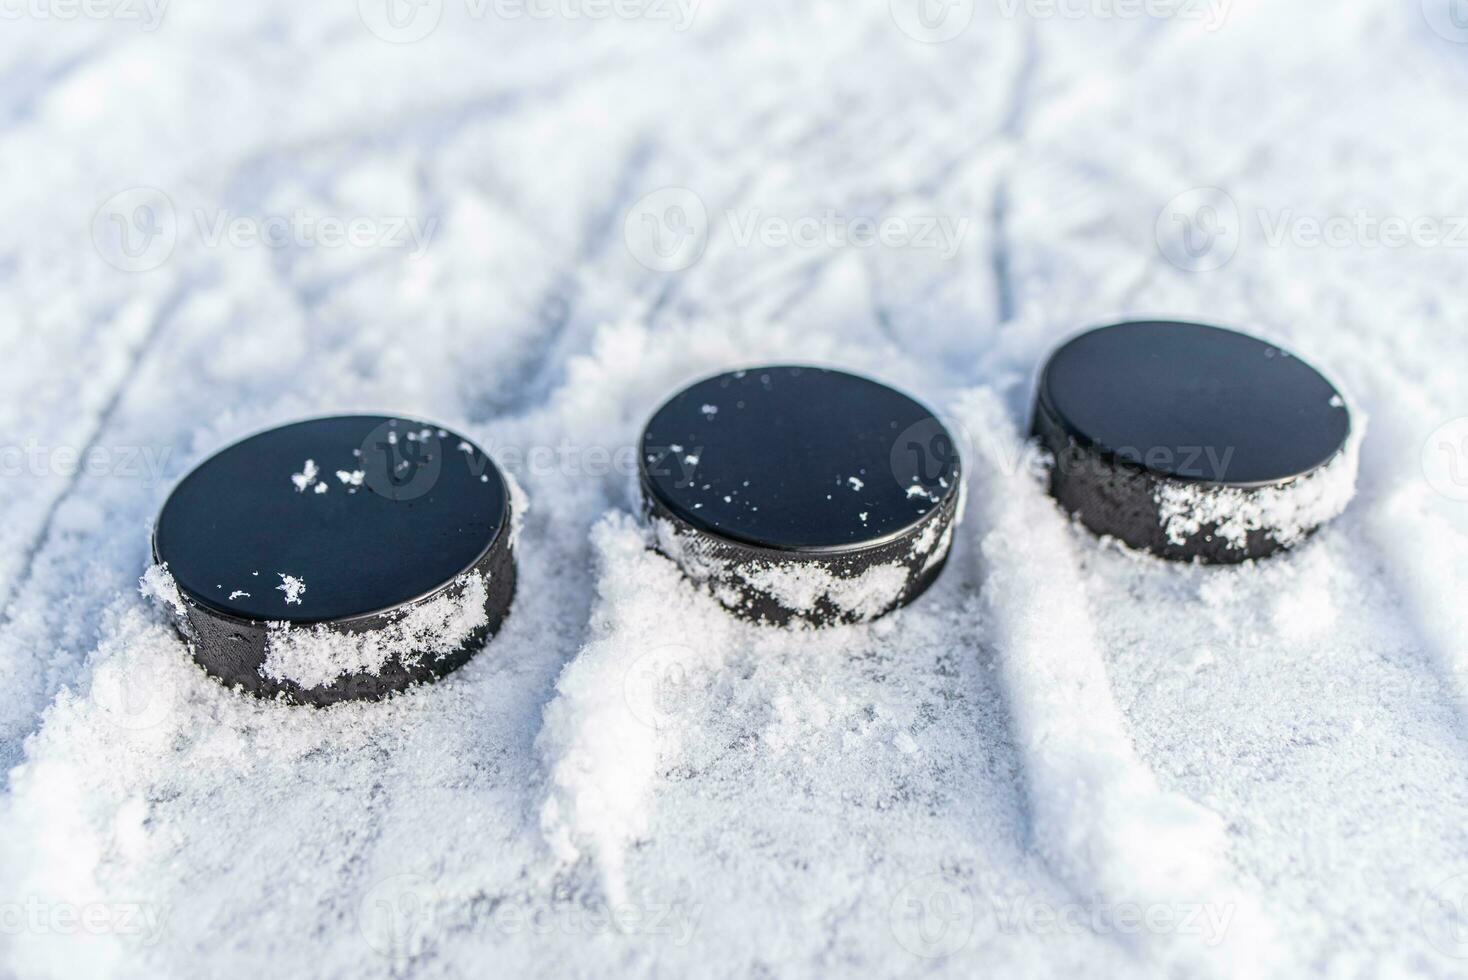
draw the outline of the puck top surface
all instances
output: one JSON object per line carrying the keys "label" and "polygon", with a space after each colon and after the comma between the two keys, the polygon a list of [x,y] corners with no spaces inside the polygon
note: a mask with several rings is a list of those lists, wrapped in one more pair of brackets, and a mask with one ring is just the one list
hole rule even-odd
{"label": "puck top surface", "polygon": [[507,486],[485,453],[457,435],[428,423],[381,416],[342,416],[298,422],[251,436],[206,459],[174,488],[159,516],[154,534],[155,558],[166,565],[184,595],[210,609],[236,618],[305,624],[353,618],[386,611],[433,593],[476,564],[500,534],[509,517]]}
{"label": "puck top surface", "polygon": [[1136,322],[1098,328],[1070,340],[1053,354],[1040,380],[1040,398],[1046,410],[1082,445],[1153,472],[1184,481],[1253,486],[1285,482],[1318,468],[1342,450],[1350,433],[1350,415],[1336,389],[1311,366],[1278,347],[1251,336],[1216,327],[1190,323]]}
{"label": "puck top surface", "polygon": [[736,371],[700,381],[676,394],[655,413],[644,431],[640,461],[645,489],[672,514],[701,531],[755,547],[792,552],[834,552],[888,542],[911,529],[958,487],[959,458],[950,434],[928,409],[905,395],[869,379],[828,369],[781,366]]}

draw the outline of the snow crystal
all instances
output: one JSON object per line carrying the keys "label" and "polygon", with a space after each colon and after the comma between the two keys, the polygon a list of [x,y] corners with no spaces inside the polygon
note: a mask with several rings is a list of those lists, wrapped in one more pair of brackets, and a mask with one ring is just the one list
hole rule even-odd
{"label": "snow crystal", "polygon": [[187,610],[182,596],[172,575],[168,570],[166,563],[150,565],[145,571],[139,583],[139,593],[170,611],[180,624],[187,624]]}
{"label": "snow crystal", "polygon": [[290,604],[301,604],[301,596],[306,590],[306,584],[297,577],[283,573],[277,573],[283,582],[275,588],[285,594],[285,603]]}
{"label": "snow crystal", "polygon": [[303,465],[302,472],[291,475],[291,480],[298,492],[303,492],[317,481],[319,471],[313,459],[306,459]]}

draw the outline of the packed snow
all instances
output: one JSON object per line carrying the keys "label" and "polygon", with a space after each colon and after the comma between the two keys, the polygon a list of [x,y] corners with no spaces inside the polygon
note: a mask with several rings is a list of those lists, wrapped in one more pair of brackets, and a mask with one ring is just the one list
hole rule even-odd
{"label": "packed snow", "polygon": [[1278,485],[1255,489],[1225,488],[1205,489],[1196,484],[1169,482],[1161,484],[1155,493],[1159,519],[1170,542],[1181,546],[1205,531],[1218,537],[1234,551],[1245,549],[1249,532],[1258,531],[1285,548],[1297,546],[1314,530],[1343,513],[1355,495],[1360,448],[1367,422],[1357,413],[1347,445],[1323,465],[1303,477]]}
{"label": "packed snow", "polygon": [[307,690],[322,688],[344,676],[378,675],[389,660],[411,667],[428,657],[441,658],[462,648],[471,637],[488,625],[486,574],[470,572],[456,579],[449,590],[392,618],[392,622],[369,631],[347,633],[324,626],[299,627],[285,622],[269,623],[265,658],[260,668],[263,676],[280,681],[290,681]]}
{"label": "packed snow", "polygon": [[652,518],[648,542],[670,557],[691,581],[704,586],[730,610],[747,610],[752,595],[767,597],[796,618],[805,621],[819,620],[828,613],[849,622],[867,622],[894,608],[919,574],[946,558],[952,538],[951,522],[941,515],[931,520],[909,549],[907,560],[875,561],[854,574],[840,563],[812,557],[797,561],[769,558],[739,561],[711,552],[704,537],[667,519]]}
{"label": "packed snow", "polygon": [[[877,976],[1461,976],[1468,961],[1468,339],[1463,270],[1468,39],[1448,0],[1137,4],[756,2],[611,4],[265,3],[11,4],[0,43],[0,219],[0,426],[0,974],[20,977]],[[357,411],[433,418],[488,449],[512,479],[518,587],[502,632],[460,671],[381,702],[294,708],[229,691],[196,668],[166,606],[178,593],[149,552],[149,526],[174,480],[229,441],[292,419]],[[824,630],[766,628],[739,620],[653,548],[634,471],[640,426],[667,395],[700,376],[759,363],[813,363],[869,374],[939,409],[965,454],[966,519],[933,548],[948,565],[919,602],[871,623]],[[1329,490],[1309,505],[1343,512],[1285,554],[1232,568],[1171,564],[1096,539],[1050,505],[1024,433],[1034,374],[1053,345],[1081,328],[1136,315],[1236,325],[1284,346],[1339,380],[1365,430],[1354,500]],[[299,505],[359,486],[360,473],[301,460]],[[330,666],[280,661],[293,676],[325,677]]]}

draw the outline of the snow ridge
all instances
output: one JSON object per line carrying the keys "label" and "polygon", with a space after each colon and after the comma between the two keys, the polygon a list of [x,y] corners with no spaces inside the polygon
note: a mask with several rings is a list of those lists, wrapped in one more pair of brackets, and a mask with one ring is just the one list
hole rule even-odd
{"label": "snow ridge", "polygon": [[982,604],[996,643],[1000,677],[1023,759],[1033,816],[1032,841],[1048,864],[1079,897],[1114,904],[1128,902],[1185,913],[1199,909],[1223,926],[1220,934],[1199,939],[1182,933],[1137,934],[1138,952],[1191,975],[1256,975],[1274,944],[1272,932],[1255,903],[1232,883],[1225,859],[1225,827],[1217,815],[1184,796],[1164,790],[1136,754],[1109,685],[1065,521],[1024,462],[1031,460],[993,390],[980,388],[964,396],[959,411],[976,437],[970,471],[983,570]]}
{"label": "snow ridge", "polygon": [[[1420,463],[1413,453],[1425,440],[1411,420],[1432,420],[1436,413],[1406,385],[1377,379],[1377,385],[1393,392],[1391,399],[1381,399],[1377,406],[1381,430],[1367,459],[1373,495],[1364,517],[1365,530],[1388,569],[1397,592],[1405,599],[1443,682],[1460,711],[1468,716],[1468,605],[1463,602],[1463,584],[1468,581],[1468,529],[1454,520],[1454,502],[1436,495],[1422,477]],[[1407,403],[1401,407],[1388,407],[1391,401]]]}
{"label": "snow ridge", "polygon": [[[598,598],[592,612],[591,639],[560,674],[537,741],[548,783],[540,814],[541,832],[559,859],[570,864],[587,852],[598,862],[608,899],[615,905],[628,901],[624,869],[627,848],[648,833],[653,810],[652,793],[660,775],[660,757],[677,748],[677,727],[663,724],[659,699],[676,695],[678,682],[697,667],[720,661],[728,650],[733,626],[706,595],[691,587],[673,562],[651,550],[647,533],[629,513],[611,512],[592,529],[592,541],[598,560]],[[687,634],[679,627],[697,617],[700,647],[696,653],[682,642]]]}

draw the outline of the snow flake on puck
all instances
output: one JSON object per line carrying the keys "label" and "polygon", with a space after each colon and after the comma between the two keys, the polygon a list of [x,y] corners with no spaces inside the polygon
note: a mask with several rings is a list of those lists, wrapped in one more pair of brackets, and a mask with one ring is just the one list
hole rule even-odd
{"label": "snow flake on puck", "polygon": [[298,492],[303,492],[317,482],[319,470],[314,460],[307,458],[304,463],[300,472],[292,474],[291,480]]}
{"label": "snow flake on puck", "polygon": [[[283,573],[278,573],[282,583],[275,588],[285,594],[285,604],[290,605],[301,605],[301,596],[306,590],[305,584],[300,578]],[[231,597],[236,596],[232,592]]]}

